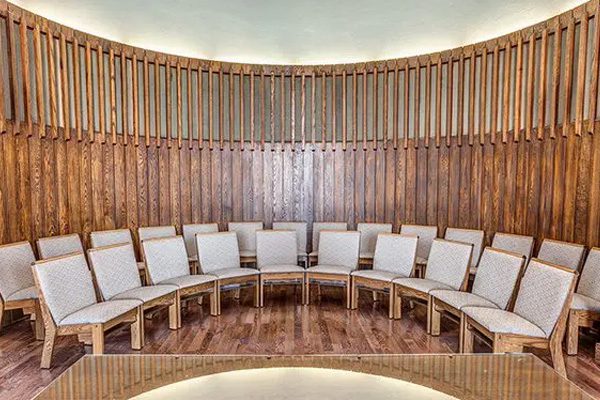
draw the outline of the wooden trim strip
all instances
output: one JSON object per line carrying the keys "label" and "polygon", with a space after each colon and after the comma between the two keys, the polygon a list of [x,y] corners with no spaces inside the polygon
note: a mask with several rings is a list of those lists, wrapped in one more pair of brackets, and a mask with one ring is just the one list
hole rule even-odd
{"label": "wooden trim strip", "polygon": [[128,145],[129,129],[128,122],[129,118],[128,113],[129,108],[128,93],[128,85],[127,62],[127,58],[124,49],[121,49],[120,56],[120,64],[121,68],[120,72],[121,82],[121,121],[123,140],[125,145]]}
{"label": "wooden trim strip", "polygon": [[[165,63],[165,105],[166,103],[165,118],[166,134],[167,138],[166,142],[169,149],[173,145],[171,144],[173,132],[172,131],[172,107],[171,84],[171,63],[168,57]],[[139,91],[135,90],[136,98]],[[222,110],[222,100],[221,102],[221,112]],[[136,134],[137,139],[138,134]],[[137,76],[137,72],[135,75]]]}
{"label": "wooden trim strip", "polygon": [[475,105],[476,101],[475,81],[476,69],[477,61],[476,63],[477,56],[474,51],[470,56],[469,83],[469,91],[468,114],[468,142],[471,147],[474,143],[475,129]]}
{"label": "wooden trim strip", "polygon": [[260,87],[259,91],[260,103],[260,109],[261,131],[261,151],[264,151],[264,147],[266,134],[266,125],[265,110],[266,106],[265,85],[265,77],[264,73],[261,73]]}
{"label": "wooden trim strip", "polygon": [[115,61],[114,52],[113,48],[109,48],[109,62],[110,96],[109,100],[110,104],[110,121],[112,141],[113,145],[117,143],[117,127],[116,129],[117,121],[116,98],[116,89],[115,66]]}
{"label": "wooden trim strip", "polygon": [[21,16],[20,25],[20,41],[21,63],[23,94],[23,100],[24,122],[26,126],[27,136],[32,136],[32,109],[31,86],[31,80],[29,74],[30,70],[29,49],[29,43],[27,33],[27,23],[25,20],[24,16]]}
{"label": "wooden trim strip", "polygon": [[97,77],[98,87],[99,129],[101,143],[106,143],[105,117],[105,113],[106,109],[105,98],[104,70],[104,55],[102,46],[98,44],[97,49]]}
{"label": "wooden trim strip", "polygon": [[440,57],[437,62],[436,72],[436,109],[435,113],[436,117],[435,132],[435,144],[436,148],[439,148],[441,144],[441,137],[442,103],[442,89],[443,69],[443,65]]}
{"label": "wooden trim strip", "polygon": [[[47,49],[48,71],[49,76],[48,85],[50,116],[50,129],[51,137],[55,140],[58,136],[57,106],[56,85],[55,54],[54,45],[54,38],[53,33],[47,31],[46,37],[47,41]],[[90,91],[88,91],[88,97],[92,97],[92,108],[93,106],[93,93],[91,90],[91,60],[89,64],[90,66]],[[91,139],[94,140],[94,128],[93,107],[92,110],[92,132]]]}
{"label": "wooden trim strip", "polygon": [[313,151],[315,150],[316,136],[316,76],[314,71],[311,76],[311,119],[312,117],[311,126],[311,140],[313,147]]}
{"label": "wooden trim strip", "polygon": [[562,98],[564,110],[563,114],[562,133],[563,137],[567,137],[572,114],[571,99],[573,94],[572,91],[573,87],[572,83],[573,71],[575,35],[575,21],[572,17],[567,26],[567,34],[564,77],[564,89]]}
{"label": "wooden trim strip", "polygon": [[550,109],[550,138],[554,139],[556,137],[556,133],[558,122],[558,113],[560,90],[560,73],[561,71],[560,66],[562,46],[561,41],[562,32],[560,26],[556,26],[554,31],[553,58],[552,83]]}
{"label": "wooden trim strip", "polygon": [[[80,58],[80,52],[78,38],[74,38],[72,46],[73,71],[74,77],[73,81],[74,83],[74,97],[75,119],[75,124],[76,136],[78,141],[83,141],[82,126],[81,94]],[[38,106],[38,116],[40,111]]]}
{"label": "wooden trim strip", "polygon": [[9,61],[9,66],[8,70],[9,76],[9,86],[11,95],[10,100],[12,112],[13,128],[13,133],[16,135],[21,132],[21,108],[19,100],[19,94],[17,58],[17,52],[15,32],[15,24],[16,22],[13,13],[9,11],[6,20],[6,28],[7,46]]}
{"label": "wooden trim strip", "polygon": [[535,62],[536,39],[535,34],[532,34],[529,39],[527,71],[527,97],[525,121],[525,139],[530,142],[532,137],[533,123],[534,104]]}
{"label": "wooden trim strip", "polygon": [[255,75],[253,70],[250,73],[250,88],[249,86],[250,92],[250,142],[251,150],[254,150],[255,144]]}
{"label": "wooden trim strip", "polygon": [[393,148],[397,150],[399,133],[398,131],[399,103],[399,69],[396,63],[394,74],[394,78],[393,101]]}
{"label": "wooden trim strip", "polygon": [[513,128],[514,132],[514,141],[517,142],[519,141],[521,132],[521,111],[522,84],[523,62],[523,39],[520,34],[517,41],[516,66],[515,86],[514,103],[514,124]]}
{"label": "wooden trim strip", "polygon": [[496,136],[498,129],[498,107],[499,85],[499,46],[496,45],[494,48],[493,57],[492,74],[491,101],[490,132],[491,130],[490,141],[492,144],[496,144]]}
{"label": "wooden trim strip", "polygon": [[424,132],[425,139],[424,140],[425,147],[428,148],[430,140],[431,120],[431,61],[429,57],[428,59],[425,71],[425,99]]}
{"label": "wooden trim strip", "polygon": [[414,147],[418,149],[420,138],[420,111],[421,107],[420,102],[421,80],[420,76],[421,72],[421,64],[417,61],[415,68],[414,102]]}
{"label": "wooden trim strip", "polygon": [[162,140],[162,129],[161,116],[162,112],[161,108],[160,73],[160,65],[159,61],[156,57],[154,60],[154,95],[155,111],[154,109],[155,117],[155,142],[157,147],[160,147]]}
{"label": "wooden trim strip", "polygon": [[592,63],[590,71],[591,77],[589,96],[589,110],[588,125],[587,129],[589,133],[593,133],[596,119],[597,109],[597,101],[599,77],[600,57],[600,25],[598,21],[600,21],[600,2],[597,1],[594,15],[595,29],[593,43],[593,48]]}
{"label": "wooden trim strip", "polygon": [[584,112],[584,103],[586,74],[587,53],[588,39],[588,16],[585,12],[581,19],[580,27],[579,44],[578,69],[577,81],[576,98],[575,125],[575,133],[577,136],[581,136],[583,128]]}
{"label": "wooden trim strip", "polygon": [[410,69],[408,61],[405,66],[404,79],[404,133],[403,131],[404,137],[404,149],[408,149],[409,137],[409,107],[410,103],[409,99],[410,95]]}
{"label": "wooden trim strip", "polygon": [[453,128],[453,114],[454,110],[453,105],[454,78],[454,61],[452,58],[448,61],[447,68],[447,78],[446,101],[446,145],[448,148],[451,144],[451,140]]}
{"label": "wooden trim strip", "polygon": [[458,80],[458,105],[457,128],[457,132],[458,146],[462,146],[462,138],[464,131],[464,94],[465,90],[464,79],[464,70],[465,62],[464,55],[461,54],[459,59]]}
{"label": "wooden trim strip", "polygon": [[197,91],[198,123],[197,131],[198,131],[199,148],[203,150],[204,138],[204,107],[203,101],[204,103],[203,94],[203,70],[199,65],[198,70],[197,87]]}
{"label": "wooden trim strip", "polygon": [[372,123],[373,130],[372,135],[372,144],[374,151],[377,147],[378,129],[378,102],[379,98],[378,93],[378,70],[376,66],[373,71],[373,92],[372,99],[373,99],[372,103],[373,111],[372,109],[373,114]]}
{"label": "wooden trim strip", "polygon": [[219,97],[218,102],[219,100],[219,149],[222,150],[224,149],[223,143],[224,145],[224,79],[223,72],[221,69],[218,74],[219,85],[218,89]]}
{"label": "wooden trim strip", "polygon": [[150,110],[149,99],[150,95],[149,90],[149,66],[147,54],[144,54],[143,61],[143,79],[144,115],[144,129],[145,143],[146,147],[150,147]]}
{"label": "wooden trim strip", "polygon": [[305,74],[302,74],[301,79],[301,150],[303,151],[305,150],[306,136],[306,83],[305,78],[306,78]]}
{"label": "wooden trim strip", "polygon": [[240,140],[241,145],[240,147],[243,151],[245,140],[245,132],[244,121],[245,123],[244,112],[244,74],[242,69],[239,75],[239,106]]}
{"label": "wooden trim strip", "polygon": [[136,147],[139,145],[139,102],[138,73],[137,69],[138,65],[137,55],[134,53],[132,57],[132,96],[133,116],[132,114],[133,122],[133,142]]}
{"label": "wooden trim strip", "polygon": [[292,145],[291,148],[294,152],[295,138],[295,119],[296,115],[295,110],[295,75],[293,71],[290,78],[290,124],[291,128],[290,135],[290,141]]}
{"label": "wooden trim strip", "polygon": [[193,122],[194,120],[193,115],[192,84],[192,67],[191,62],[188,61],[186,68],[187,77],[186,84],[186,90],[187,112],[187,127],[188,139],[187,137],[188,145],[188,149],[193,149],[193,144],[194,140],[193,135]]}
{"label": "wooden trim strip", "polygon": [[[270,77],[270,125],[271,147],[271,151],[274,151],[275,137],[275,77],[273,72]],[[313,140],[314,143],[314,137]]]}
{"label": "wooden trim strip", "polygon": [[[92,142],[95,140],[95,126],[93,93],[92,76],[92,68],[91,45],[89,41],[86,41],[85,46],[86,81],[86,91],[87,121],[87,128],[89,141]],[[51,133],[52,131],[52,121],[54,117],[52,115],[52,107],[50,107],[51,115],[50,119],[51,125]],[[48,46],[47,47],[49,56],[51,53]],[[50,102],[52,102],[52,95],[50,98]]]}
{"label": "wooden trim strip", "polygon": [[479,136],[479,141],[482,146],[485,142],[486,131],[487,113],[487,61],[488,55],[485,49],[481,56],[480,71],[480,90],[479,123],[480,127],[478,132]]}
{"label": "wooden trim strip", "polygon": [[366,70],[363,74],[363,78],[362,107],[362,118],[363,116],[362,125],[362,132],[363,150],[367,150],[367,135],[368,137],[367,131],[368,127],[367,98],[367,91],[368,83],[367,85],[368,76]]}
{"label": "wooden trim strip", "polygon": [[387,64],[384,69],[383,90],[383,146],[384,150],[387,149],[387,145],[389,137],[388,136],[388,125],[389,121],[388,114],[388,107],[389,109],[388,102],[389,93],[388,87],[389,83],[388,80],[389,70]]}
{"label": "wooden trim strip", "polygon": [[505,46],[504,55],[504,68],[503,89],[502,130],[502,142],[505,143],[508,141],[508,137],[510,116],[510,102],[511,86],[510,82],[511,78],[512,59],[512,50],[511,43],[507,42]]}
{"label": "wooden trim strip", "polygon": [[181,64],[179,60],[176,63],[176,107],[177,129],[177,138],[178,148],[181,148],[183,143],[182,107],[182,98],[181,75]]}
{"label": "wooden trim strip", "polygon": [[353,123],[352,130],[352,134],[353,150],[357,150],[358,131],[357,130],[358,121],[357,106],[358,87],[357,89],[358,82],[357,77],[357,72],[354,70],[352,74],[353,78],[352,79],[353,84],[352,105],[352,119]]}
{"label": "wooden trim strip", "polygon": [[347,74],[345,69],[342,73],[342,147],[344,151],[347,149]]}
{"label": "wooden trim strip", "polygon": [[228,91],[229,105],[228,110],[229,132],[228,138],[229,148],[231,151],[233,148],[234,137],[235,111],[234,88],[234,75],[231,70],[228,75],[229,90]]}
{"label": "wooden trim strip", "polygon": [[[42,50],[41,49],[41,34],[39,25],[37,23],[34,28],[33,38],[34,46],[35,69],[36,89],[37,125],[38,123],[38,135],[41,139],[46,136],[45,128],[46,124],[44,94],[43,84],[44,85]],[[4,106],[4,85],[0,85],[0,133],[4,133],[6,129],[5,125]],[[2,68],[0,68],[0,82],[4,82]],[[0,42],[0,54],[3,53],[2,49],[2,45]]]}
{"label": "wooden trim strip", "polygon": [[322,84],[321,89],[322,121],[321,119],[322,124],[321,137],[321,150],[325,152],[326,146],[326,140],[327,118],[327,98],[326,94],[327,90],[327,84],[325,72],[323,72],[321,78]]}
{"label": "wooden trim strip", "polygon": [[539,81],[538,94],[538,100],[537,111],[538,115],[537,132],[537,137],[540,141],[544,138],[545,122],[546,93],[547,77],[547,68],[548,46],[548,30],[544,29],[542,32],[540,47],[540,68],[538,76]]}

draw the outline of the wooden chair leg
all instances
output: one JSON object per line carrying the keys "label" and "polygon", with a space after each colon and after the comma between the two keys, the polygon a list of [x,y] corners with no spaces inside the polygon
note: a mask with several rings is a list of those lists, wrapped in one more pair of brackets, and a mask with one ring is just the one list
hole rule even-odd
{"label": "wooden chair leg", "polygon": [[259,279],[259,306],[262,307],[264,306],[264,282],[261,276]]}
{"label": "wooden chair leg", "polygon": [[306,289],[306,278],[304,275],[301,282],[302,289],[301,287],[302,300],[302,304],[304,305],[308,304],[306,302],[306,294],[307,296]]}
{"label": "wooden chair leg", "polygon": [[51,361],[53,352],[56,335],[56,328],[53,326],[51,326],[46,328],[43,347],[42,352],[41,363],[40,368],[45,369],[49,369],[51,365]]}
{"label": "wooden chair leg", "polygon": [[[35,301],[35,309],[34,318],[35,316],[34,325],[34,333],[35,339],[40,341],[45,339],[44,338],[44,325],[43,318],[39,301]],[[0,313],[0,325],[1,323],[1,311]]]}
{"label": "wooden chair leg", "polygon": [[465,322],[466,318],[462,312],[460,312],[459,329],[459,339],[458,346],[459,344],[458,351],[460,353],[464,353],[464,338]]}
{"label": "wooden chair leg", "polygon": [[92,353],[95,355],[102,355],[104,352],[104,330],[102,324],[93,324],[92,327]]}
{"label": "wooden chair leg", "polygon": [[427,313],[426,318],[426,328],[427,334],[431,334],[432,328],[432,305],[431,296],[429,296],[426,306]]}
{"label": "wooden chair leg", "polygon": [[579,319],[577,311],[573,310],[570,310],[568,320],[566,333],[567,353],[569,355],[577,355],[578,351],[579,325]]}
{"label": "wooden chair leg", "polygon": [[379,293],[376,291],[372,291],[372,294],[373,302],[378,302],[379,300]]}
{"label": "wooden chair leg", "polygon": [[440,334],[441,316],[441,312],[437,311],[435,307],[435,302],[434,298],[430,296],[429,298],[430,310],[430,332],[432,336],[439,336]]}
{"label": "wooden chair leg", "polygon": [[4,310],[4,304],[1,300],[0,303],[0,333],[2,329],[2,325]]}
{"label": "wooden chair leg", "polygon": [[402,299],[399,292],[395,288],[394,290],[394,297],[395,295],[394,304],[394,309],[393,316],[394,314],[394,319],[401,319],[402,317],[402,310],[401,312],[402,304]]}
{"label": "wooden chair leg", "polygon": [[261,307],[261,300],[260,296],[261,294],[260,275],[257,275],[257,276],[254,288],[254,297],[253,301],[254,307]]}
{"label": "wooden chair leg", "polygon": [[177,330],[179,327],[180,312],[179,301],[179,294],[177,291],[173,297],[173,303],[168,307],[169,321],[169,329],[173,330]]}
{"label": "wooden chair leg", "polygon": [[305,276],[305,305],[309,305],[310,301],[310,280],[308,276]]}
{"label": "wooden chair leg", "polygon": [[[465,320],[462,331],[463,335],[462,353],[473,353],[474,337],[474,335],[470,326]],[[465,318],[466,320],[466,317],[462,317]]]}
{"label": "wooden chair leg", "polygon": [[351,279],[351,309],[356,309],[358,306],[358,298],[359,292],[358,288],[355,283],[354,279]]}
{"label": "wooden chair leg", "polygon": [[197,299],[197,304],[200,306],[202,306],[204,298],[204,296],[202,295],[200,296],[198,296]]}
{"label": "wooden chair leg", "polygon": [[352,307],[352,285],[351,278],[349,275],[346,281],[346,307],[347,309],[351,309]]}
{"label": "wooden chair leg", "polygon": [[142,306],[139,306],[137,309],[135,321],[131,324],[130,328],[131,332],[131,348],[134,350],[140,350],[144,345],[144,314]]}
{"label": "wooden chair leg", "polygon": [[239,300],[240,299],[240,295],[241,289],[239,287],[234,290],[234,298],[235,300]]}
{"label": "wooden chair leg", "polygon": [[216,281],[215,289],[214,289],[213,293],[213,297],[211,297],[211,300],[215,299],[214,300],[215,315],[217,315],[217,316],[221,314],[221,292],[220,285],[219,281]]}
{"label": "wooden chair leg", "polygon": [[396,299],[395,290],[395,285],[391,282],[389,289],[389,297],[388,314],[388,318],[393,320],[394,316],[394,307]]}
{"label": "wooden chair leg", "polygon": [[[181,305],[181,295],[179,289],[176,294],[176,304],[175,308],[176,316],[176,329],[177,329],[181,328],[182,324]],[[171,309],[169,309],[169,312],[171,312]]]}
{"label": "wooden chair leg", "polygon": [[562,376],[566,378],[567,377],[565,363],[563,355],[562,340],[558,339],[559,340],[551,340],[549,345],[552,361],[553,366],[557,373]]}

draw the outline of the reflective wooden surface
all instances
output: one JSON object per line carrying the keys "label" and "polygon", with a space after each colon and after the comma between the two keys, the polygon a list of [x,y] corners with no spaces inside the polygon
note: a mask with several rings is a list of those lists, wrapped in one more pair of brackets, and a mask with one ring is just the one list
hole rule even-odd
{"label": "reflective wooden surface", "polygon": [[327,355],[319,356],[281,355],[275,356],[241,355],[229,356],[207,355],[124,355],[84,356],[35,398],[40,399],[126,399],[153,389],[188,379],[228,371],[267,368],[302,367],[352,371],[394,378],[428,387],[460,399],[593,399],[567,380],[563,379],[542,361],[530,354],[476,354],[472,355]]}

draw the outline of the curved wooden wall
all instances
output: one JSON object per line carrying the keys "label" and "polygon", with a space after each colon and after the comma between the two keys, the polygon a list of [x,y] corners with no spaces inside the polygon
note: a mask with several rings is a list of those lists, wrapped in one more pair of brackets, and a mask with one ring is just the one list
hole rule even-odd
{"label": "curved wooden wall", "polygon": [[0,124],[2,151],[0,162],[0,243],[74,231],[81,232],[127,226],[237,220],[304,220],[391,221],[397,227],[402,223],[422,223],[485,229],[489,236],[498,230],[576,241],[592,245],[600,245],[600,138],[598,134],[598,80],[600,47],[599,2],[594,0],[548,21],[498,39],[445,52],[404,59],[348,65],[312,66],[245,65],[190,59],[146,51],[77,32],[0,1]]}

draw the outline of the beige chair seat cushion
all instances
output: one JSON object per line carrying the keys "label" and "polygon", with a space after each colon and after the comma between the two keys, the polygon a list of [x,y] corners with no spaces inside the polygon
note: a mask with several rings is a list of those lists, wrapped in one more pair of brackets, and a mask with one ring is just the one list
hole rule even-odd
{"label": "beige chair seat cushion", "polygon": [[311,267],[306,270],[309,273],[336,274],[341,275],[350,275],[354,270],[348,267],[335,265],[317,265],[312,267]]}
{"label": "beige chair seat cushion", "polygon": [[86,324],[105,323],[137,307],[142,304],[140,300],[126,300],[111,300],[104,302],[96,303],[74,312],[68,315],[58,323],[59,326],[81,324]]}
{"label": "beige chair seat cushion", "polygon": [[145,270],[145,262],[141,261],[139,262],[137,262],[138,271],[139,270]]}
{"label": "beige chair seat cushion", "polygon": [[37,289],[35,286],[31,286],[17,291],[7,297],[6,301],[14,301],[32,299],[37,299],[38,297]]}
{"label": "beige chair seat cushion", "polygon": [[459,310],[465,307],[471,306],[472,307],[479,307],[498,308],[498,306],[492,302],[480,296],[467,292],[463,292],[452,290],[434,290],[429,293],[436,298],[453,307]]}
{"label": "beige chair seat cushion", "polygon": [[392,282],[395,278],[400,278],[403,276],[388,271],[378,270],[357,270],[352,272],[352,276],[360,277],[370,279],[387,282]]}
{"label": "beige chair seat cushion", "polygon": [[600,301],[588,296],[583,295],[576,292],[573,296],[572,302],[571,309],[579,310],[583,310],[596,312],[600,312]]}
{"label": "beige chair seat cushion", "polygon": [[374,253],[372,252],[362,252],[359,254],[359,258],[364,259],[373,259],[374,255]]}
{"label": "beige chair seat cushion", "polygon": [[240,257],[256,257],[256,251],[244,250],[240,250],[239,255],[240,253]]}
{"label": "beige chair seat cushion", "polygon": [[118,294],[112,297],[111,300],[120,299],[132,299],[141,301],[145,303],[153,300],[170,293],[174,293],[178,288],[177,286],[173,285],[156,285],[152,286],[145,286],[134,288]]}
{"label": "beige chair seat cushion", "polygon": [[260,272],[263,273],[303,273],[305,270],[301,267],[297,265],[268,265],[260,268]]}
{"label": "beige chair seat cushion", "polygon": [[176,286],[181,289],[215,281],[217,279],[215,276],[202,274],[203,275],[184,275],[172,278],[159,282],[158,285],[171,285]]}
{"label": "beige chair seat cushion", "polygon": [[444,284],[433,280],[416,278],[400,278],[392,280],[394,283],[409,288],[411,288],[424,293],[428,293],[434,290],[438,289],[442,289],[453,290],[450,286]]}
{"label": "beige chair seat cushion", "polygon": [[464,307],[462,310],[464,314],[470,317],[489,331],[493,333],[500,333],[515,334],[533,337],[545,338],[546,336],[543,330],[539,327],[531,322],[516,314],[508,311],[483,307]]}
{"label": "beige chair seat cushion", "polygon": [[428,260],[424,258],[417,256],[415,262],[419,265],[426,265]]}
{"label": "beige chair seat cushion", "polygon": [[251,268],[224,268],[212,271],[211,270],[211,274],[216,276],[219,279],[226,279],[239,277],[255,275],[259,274],[259,271]]}

